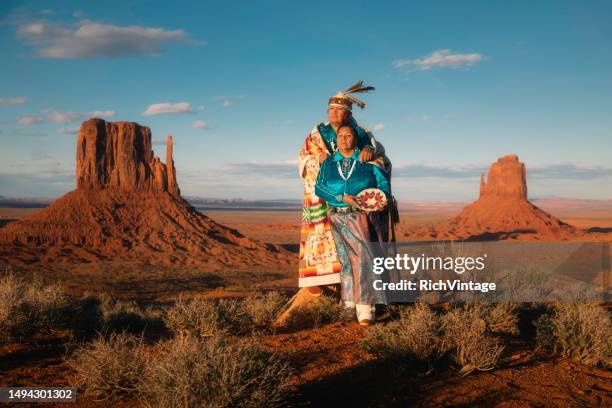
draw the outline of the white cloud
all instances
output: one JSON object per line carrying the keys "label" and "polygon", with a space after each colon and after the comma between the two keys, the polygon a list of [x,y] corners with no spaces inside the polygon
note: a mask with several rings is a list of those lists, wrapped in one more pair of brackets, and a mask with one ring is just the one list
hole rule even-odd
{"label": "white cloud", "polygon": [[206,122],[202,120],[197,120],[192,122],[192,127],[198,129],[209,129],[210,127],[210,125]]}
{"label": "white cloud", "polygon": [[28,100],[24,97],[8,97],[6,98],[0,98],[0,105],[16,105],[25,104]]}
{"label": "white cloud", "polygon": [[97,111],[90,112],[89,111],[88,116],[93,117],[109,117],[117,115],[115,114],[117,113],[113,110],[95,110]]}
{"label": "white cloud", "polygon": [[435,51],[428,55],[417,59],[402,59],[392,61],[392,66],[397,69],[404,70],[408,70],[415,69],[423,71],[433,68],[447,68],[454,69],[464,67],[469,67],[486,58],[481,53],[474,53],[466,54],[454,53],[449,49],[441,49]]}
{"label": "white cloud", "polygon": [[36,115],[32,115],[34,116],[25,116],[18,120],[17,124],[21,126],[27,126],[39,124],[44,122],[44,117]]}
{"label": "white cloud", "polygon": [[68,134],[72,135],[74,134],[78,134],[79,130],[79,128],[77,127],[63,127],[58,129],[58,132],[64,134]]}
{"label": "white cloud", "polygon": [[377,123],[376,125],[375,123],[373,130],[376,132],[378,132],[384,129],[385,126],[384,123]]}
{"label": "white cloud", "polygon": [[168,30],[161,28],[151,28],[134,25],[130,26],[119,26],[95,22],[88,20],[83,20],[73,25],[68,25],[44,21],[32,22],[21,25],[17,31],[18,36],[34,46],[38,56],[46,58],[83,58],[106,57],[119,57],[139,55],[159,56],[163,50],[168,45],[188,42],[195,43],[197,42],[188,40],[188,34],[183,30]]}
{"label": "white cloud", "polygon": [[49,119],[54,123],[61,124],[73,122],[79,120],[82,116],[82,114],[71,112],[51,111],[48,115]]}
{"label": "white cloud", "polygon": [[176,104],[168,103],[164,103],[150,104],[147,108],[142,114],[146,116],[150,116],[167,113],[193,113],[194,111],[191,104],[186,102],[174,103]]}
{"label": "white cloud", "polygon": [[231,106],[231,102],[229,100],[225,100],[222,102],[222,106],[224,107],[228,107]]}

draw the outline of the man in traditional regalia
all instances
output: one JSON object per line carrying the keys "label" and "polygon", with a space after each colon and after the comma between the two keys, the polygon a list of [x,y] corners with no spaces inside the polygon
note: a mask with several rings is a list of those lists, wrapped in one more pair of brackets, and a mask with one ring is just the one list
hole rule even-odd
{"label": "man in traditional regalia", "polygon": [[[330,288],[333,292],[338,293],[342,266],[339,260],[328,216],[328,204],[315,194],[315,187],[321,164],[338,150],[337,131],[342,125],[349,125],[354,129],[358,139],[357,146],[360,151],[359,158],[360,162],[370,162],[380,168],[390,182],[391,174],[391,163],[385,155],[384,147],[377,141],[369,130],[359,125],[352,115],[352,106],[356,105],[363,109],[367,105],[352,95],[375,90],[373,86],[364,86],[363,81],[359,81],[343,92],[339,92],[328,100],[328,123],[318,123],[307,136],[299,152],[299,174],[304,184],[303,212],[299,253],[299,291],[288,303],[276,322],[276,326],[281,327],[286,325],[291,318],[292,311],[298,309],[318,297],[323,288]],[[390,211],[367,214],[373,225],[379,242],[389,242],[389,221],[398,222],[396,202],[392,198],[389,203]]]}
{"label": "man in traditional regalia", "polygon": [[[390,181],[391,164],[385,155],[384,147],[377,141],[369,130],[357,124],[352,115],[352,106],[356,105],[363,109],[367,105],[351,94],[370,92],[376,88],[364,85],[362,80],[347,89],[329,98],[327,111],[329,122],[316,125],[308,135],[299,153],[299,174],[304,183],[304,203],[301,230],[299,277],[299,287],[308,287],[311,294],[315,295],[319,294],[322,286],[339,283],[341,266],[339,262],[327,215],[328,207],[327,203],[315,194],[315,186],[320,166],[327,157],[334,154],[338,149],[336,132],[341,125],[348,124],[356,130],[360,153],[359,158],[361,162],[370,162],[382,169]],[[377,230],[381,242],[389,241],[389,213],[371,215],[384,218],[371,221],[382,227]]]}

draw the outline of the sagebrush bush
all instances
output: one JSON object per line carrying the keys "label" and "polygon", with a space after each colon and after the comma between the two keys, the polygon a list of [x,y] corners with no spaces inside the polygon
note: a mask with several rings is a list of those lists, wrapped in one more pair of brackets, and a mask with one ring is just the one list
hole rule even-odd
{"label": "sagebrush bush", "polygon": [[612,367],[612,327],[610,312],[592,301],[587,303],[560,303],[555,305],[551,314],[541,316],[535,323],[537,334],[537,344],[542,347],[550,348],[564,356],[588,365],[600,365],[606,367]]}
{"label": "sagebrush bush", "polygon": [[244,308],[249,317],[252,324],[255,328],[267,328],[271,327],[280,312],[287,302],[287,297],[279,292],[275,291],[271,291],[262,295],[244,298]]}
{"label": "sagebrush bush", "polygon": [[246,331],[249,326],[249,317],[246,312],[243,305],[240,301],[232,299],[222,299],[217,301],[197,299],[189,301],[180,296],[174,306],[167,310],[163,317],[165,325],[174,333],[183,335],[188,334],[201,337],[209,337],[229,333],[238,334]]}
{"label": "sagebrush bush", "polygon": [[188,336],[181,336],[166,343],[162,352],[154,358],[149,359],[145,373],[140,384],[140,389],[146,406],[163,408],[218,407],[272,407],[281,406],[285,401],[291,389],[290,378],[292,371],[289,366],[274,355],[265,351],[252,339],[229,340],[218,336],[207,338]]}
{"label": "sagebrush bush", "polygon": [[464,309],[472,310],[484,321],[488,330],[495,333],[505,333],[515,335],[519,334],[518,323],[518,316],[516,312],[516,305],[506,302],[496,303],[498,302],[471,302],[466,304]]}
{"label": "sagebrush bush", "polygon": [[142,308],[134,302],[121,301],[105,295],[101,300],[100,308],[102,321],[101,324],[103,332],[117,332],[126,331],[130,333],[138,334],[142,333],[147,329],[163,328],[163,320],[161,311],[150,308]]}
{"label": "sagebrush bush", "polygon": [[75,348],[71,356],[68,360],[68,365],[75,371],[75,375],[71,379],[71,385],[83,390],[88,395],[97,400],[113,399],[118,397],[133,396],[138,395],[140,382],[144,373],[147,360],[144,352],[145,348],[142,339],[125,333],[111,333],[108,338],[101,336],[97,338],[90,344],[81,345]]}
{"label": "sagebrush bush", "polygon": [[340,301],[334,297],[325,295],[322,294],[314,299],[313,301],[294,309],[287,319],[287,327],[303,327],[309,325],[316,327],[319,327],[324,324],[332,323],[338,321],[342,313],[342,305]]}
{"label": "sagebrush bush", "polygon": [[483,318],[479,309],[466,307],[468,308],[456,308],[447,312],[441,319],[444,334],[443,341],[443,350],[450,350],[454,361],[460,368],[460,375],[467,375],[475,370],[482,371],[492,370],[496,366],[504,347],[498,340],[490,336],[487,332],[487,323]]}
{"label": "sagebrush bush", "polygon": [[0,342],[26,339],[41,331],[45,331],[66,329],[71,318],[71,310],[72,306],[71,299],[65,295],[60,285],[44,285],[40,279],[35,277],[30,283],[10,273],[0,277]]}
{"label": "sagebrush bush", "polygon": [[362,346],[369,352],[378,357],[386,359],[393,359],[400,356],[401,360],[414,361],[422,361],[432,365],[444,352],[442,345],[443,332],[439,316],[425,304],[418,303],[411,307],[401,311],[399,319],[384,325],[374,326],[369,332],[362,342]]}

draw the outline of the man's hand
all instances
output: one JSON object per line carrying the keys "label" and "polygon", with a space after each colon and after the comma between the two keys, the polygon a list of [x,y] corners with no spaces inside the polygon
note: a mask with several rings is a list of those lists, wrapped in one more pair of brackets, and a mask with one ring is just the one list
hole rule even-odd
{"label": "man's hand", "polygon": [[354,196],[350,195],[344,195],[343,198],[343,202],[354,207],[360,208],[359,205],[355,199]]}
{"label": "man's hand", "polygon": [[374,153],[371,148],[366,147],[361,151],[360,156],[359,158],[361,163],[368,162],[372,160],[374,160],[375,156]]}
{"label": "man's hand", "polygon": [[329,155],[326,151],[321,151],[323,152],[319,153],[319,163],[323,163],[325,160]]}

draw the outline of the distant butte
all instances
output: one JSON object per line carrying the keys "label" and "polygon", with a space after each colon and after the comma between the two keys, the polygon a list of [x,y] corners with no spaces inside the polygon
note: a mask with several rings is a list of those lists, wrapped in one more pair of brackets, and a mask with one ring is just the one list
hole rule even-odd
{"label": "distant butte", "polygon": [[490,167],[486,182],[482,174],[480,181],[480,192],[478,200],[464,208],[459,215],[449,221],[447,227],[429,228],[423,228],[410,235],[411,239],[495,240],[511,239],[555,241],[570,239],[583,233],[580,230],[564,222],[539,208],[530,202],[527,197],[527,181],[525,164],[519,161],[518,156],[513,154],[501,157]]}
{"label": "distant butte", "polygon": [[77,138],[76,171],[77,188],[51,203],[48,207],[30,216],[0,228],[0,263],[17,264],[90,262],[102,260],[136,260],[151,264],[174,265],[194,265],[212,268],[251,268],[255,266],[276,266],[289,263],[291,258],[288,252],[282,248],[250,239],[231,229],[217,223],[201,213],[181,197],[173,157],[173,139],[168,135],[165,164],[153,154],[150,128],[131,122],[109,122],[99,119],[90,119],[82,124]]}

